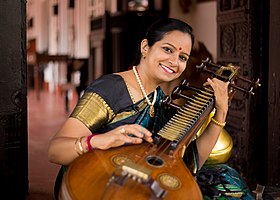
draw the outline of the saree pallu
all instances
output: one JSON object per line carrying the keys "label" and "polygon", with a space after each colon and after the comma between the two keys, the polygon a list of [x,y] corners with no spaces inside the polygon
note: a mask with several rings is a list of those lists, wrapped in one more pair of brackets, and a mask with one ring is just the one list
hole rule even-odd
{"label": "saree pallu", "polygon": [[[93,82],[88,88],[71,115],[73,117],[79,120],[89,128],[92,133],[104,133],[114,129],[122,125],[131,124],[138,124],[144,127],[153,133],[153,137],[163,127],[175,112],[173,109],[162,109],[161,102],[165,95],[162,90],[158,86],[157,91],[156,101],[154,105],[155,113],[155,117],[150,117],[149,113],[150,111],[150,107],[147,103],[145,98],[133,104],[133,102],[126,84],[122,77],[114,74],[110,74],[102,77]],[[185,162],[191,172],[196,172],[198,167],[198,157],[195,142],[191,142],[194,143],[188,147],[184,156],[186,157]],[[153,92],[147,96],[152,101],[155,93]]]}
{"label": "saree pallu", "polygon": [[198,172],[195,176],[197,182],[201,189],[204,199],[205,200],[238,200],[236,199],[250,200],[254,199],[245,181],[236,170],[225,164],[217,164],[215,165],[204,165]]}

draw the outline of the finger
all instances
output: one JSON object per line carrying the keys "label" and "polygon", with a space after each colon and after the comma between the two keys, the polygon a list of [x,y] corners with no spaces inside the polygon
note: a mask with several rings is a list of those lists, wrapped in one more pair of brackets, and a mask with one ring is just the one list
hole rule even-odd
{"label": "finger", "polygon": [[143,139],[138,137],[135,137],[135,135],[131,134],[131,129],[126,125],[124,126],[119,127],[117,131],[119,132],[116,136],[121,143],[126,144],[137,144],[142,143]]}
{"label": "finger", "polygon": [[151,142],[153,141],[151,135],[152,137],[152,133],[149,130],[142,126],[137,124],[131,124],[133,125],[128,125],[122,126],[120,130],[122,130],[121,132],[126,134],[124,135],[128,135],[134,137],[142,138],[149,142]]}
{"label": "finger", "polygon": [[140,132],[142,136],[143,139],[149,142],[152,142],[153,141],[152,136],[152,134],[149,130],[142,126],[137,124],[135,124],[134,128],[136,128],[136,131],[139,131],[140,128],[141,131]]}
{"label": "finger", "polygon": [[228,89],[229,82],[225,82],[220,80],[216,78],[210,79],[209,77],[207,80],[207,84],[208,82],[209,84],[213,89],[215,93],[220,92],[222,94],[227,93]]}
{"label": "finger", "polygon": [[121,134],[127,136],[125,135],[135,136],[139,138],[142,138],[143,136],[144,135],[140,133],[139,128],[138,129],[132,126],[135,126],[133,125],[125,125],[120,127],[119,126],[119,131]]}
{"label": "finger", "polygon": [[205,83],[208,83],[204,85],[210,85],[215,92],[215,84],[213,80],[209,78],[207,78],[207,82]]}
{"label": "finger", "polygon": [[142,126],[141,128],[141,132],[143,135],[144,139],[148,142],[152,142],[153,141],[152,137],[152,133]]}
{"label": "finger", "polygon": [[127,136],[126,141],[125,139],[125,143],[134,144],[139,144],[143,142],[143,139],[135,137]]}

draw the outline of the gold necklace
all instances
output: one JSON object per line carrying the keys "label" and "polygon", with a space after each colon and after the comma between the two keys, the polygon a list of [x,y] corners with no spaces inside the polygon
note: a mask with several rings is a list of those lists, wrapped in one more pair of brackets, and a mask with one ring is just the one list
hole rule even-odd
{"label": "gold necklace", "polygon": [[133,71],[136,77],[137,82],[141,90],[141,91],[145,98],[147,102],[150,107],[150,111],[149,113],[150,117],[154,117],[155,112],[154,107],[155,101],[156,103],[157,90],[154,91],[153,101],[151,102],[146,93],[146,91],[145,91],[139,75],[137,71],[136,66],[133,66]]}

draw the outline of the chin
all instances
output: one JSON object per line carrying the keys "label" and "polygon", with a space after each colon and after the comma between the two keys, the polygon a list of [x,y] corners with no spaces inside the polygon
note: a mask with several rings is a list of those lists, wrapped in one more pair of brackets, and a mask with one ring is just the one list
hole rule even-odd
{"label": "chin", "polygon": [[162,79],[164,82],[170,82],[175,80],[179,77],[175,76],[168,76],[167,78],[167,76]]}

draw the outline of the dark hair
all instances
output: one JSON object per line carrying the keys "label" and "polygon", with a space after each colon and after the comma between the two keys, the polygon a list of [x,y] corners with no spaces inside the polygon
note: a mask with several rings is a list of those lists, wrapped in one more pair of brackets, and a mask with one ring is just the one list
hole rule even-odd
{"label": "dark hair", "polygon": [[[178,19],[170,18],[163,18],[158,20],[149,27],[144,37],[144,39],[148,39],[148,44],[151,48],[154,44],[162,39],[166,33],[177,30],[190,35],[192,43],[192,48],[194,44],[194,35],[192,29],[192,27],[186,23]],[[141,56],[140,47],[140,45],[137,51],[136,58],[134,61],[134,65],[139,64]]]}
{"label": "dark hair", "polygon": [[148,41],[148,45],[151,46],[158,41],[159,41],[163,38],[166,33],[177,30],[190,35],[191,37],[192,42],[192,46],[193,48],[194,40],[194,35],[192,31],[192,27],[186,23],[178,19],[170,18],[165,18],[157,21],[150,26],[147,31],[145,37]]}

